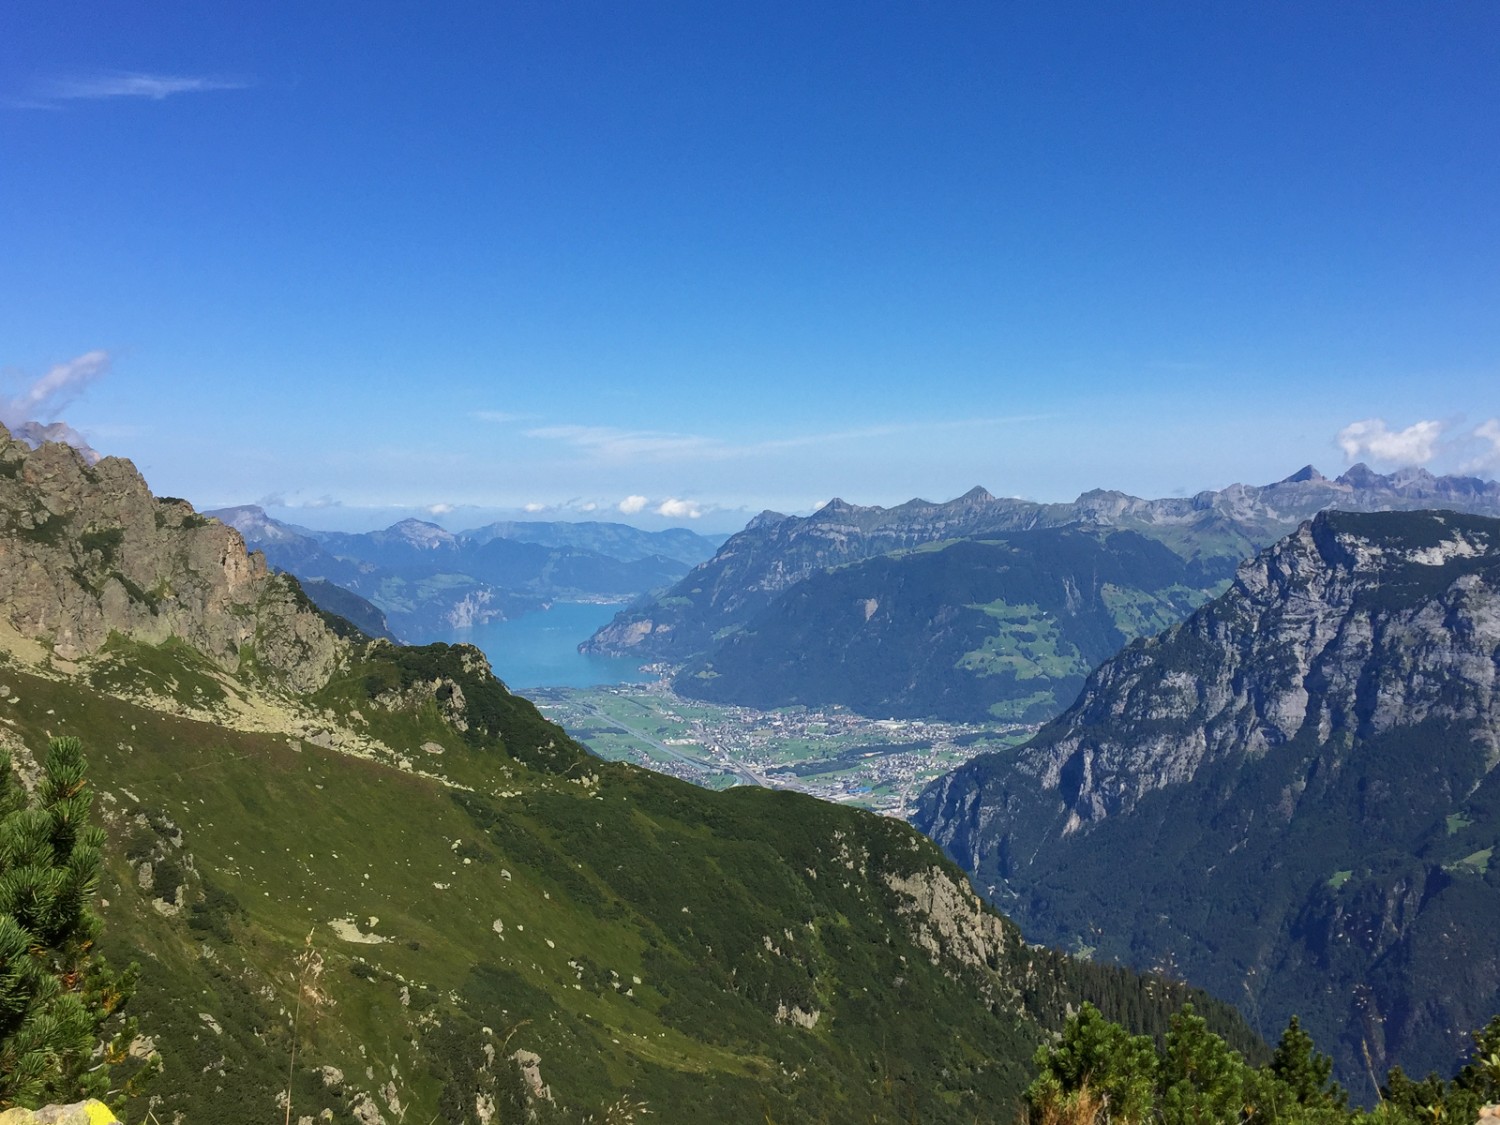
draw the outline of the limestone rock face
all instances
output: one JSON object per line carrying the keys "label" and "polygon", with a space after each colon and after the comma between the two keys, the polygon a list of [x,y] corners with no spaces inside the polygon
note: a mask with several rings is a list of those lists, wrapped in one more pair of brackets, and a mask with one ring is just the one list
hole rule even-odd
{"label": "limestone rock face", "polygon": [[46,443],[33,450],[0,427],[0,624],[61,660],[72,661],[98,653],[113,633],[147,645],[181,640],[227,672],[240,671],[242,660],[253,655],[256,670],[269,682],[296,691],[310,691],[326,682],[348,649],[290,579],[269,573],[262,555],[248,553],[238,531],[197,514],[186,501],[154,497],[131,462],[110,456],[91,466],[67,444]]}
{"label": "limestone rock face", "polygon": [[1320,517],[1242,566],[1229,593],[1179,626],[1132,646],[1097,671],[1055,732],[1017,763],[1044,790],[1060,794],[1071,811],[1063,832],[1132,808],[1147,792],[1189,782],[1207,763],[1233,755],[1261,756],[1305,731],[1321,744],[1358,731],[1364,738],[1432,720],[1472,726],[1491,763],[1500,756],[1500,522],[1424,514],[1389,518],[1423,524],[1418,538],[1369,536],[1353,517]]}
{"label": "limestone rock face", "polygon": [[1229,590],[1183,622],[1130,646],[1093,672],[1074,706],[1015,751],[979,757],[924,791],[914,819],[1033,940],[1088,948],[1139,964],[1165,964],[1219,995],[1242,998],[1262,1034],[1273,1037],[1294,1012],[1332,1052],[1345,1082],[1358,1087],[1369,1070],[1452,1071],[1463,1053],[1462,1029],[1484,1024],[1500,1001],[1500,864],[1491,865],[1500,826],[1500,520],[1448,511],[1321,514],[1241,566]]}

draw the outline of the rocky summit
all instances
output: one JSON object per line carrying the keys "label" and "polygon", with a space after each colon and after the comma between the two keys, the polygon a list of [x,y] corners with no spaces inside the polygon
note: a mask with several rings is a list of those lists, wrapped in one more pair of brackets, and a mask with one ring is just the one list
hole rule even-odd
{"label": "rocky summit", "polygon": [[1397,1061],[1410,1070],[1449,1069],[1465,1045],[1462,1030],[1486,1018],[1500,1002],[1500,872],[1489,865],[1500,825],[1500,521],[1451,511],[1320,515],[1242,566],[1228,591],[1161,635],[1135,642],[1092,674],[1076,704],[1016,752],[982,757],[931,786],[915,819],[1030,936],[1141,964],[1168,966],[1242,1006],[1264,1030],[1298,1013],[1319,1040],[1332,1046],[1347,1082]]}
{"label": "rocky summit", "polygon": [[0,427],[0,645],[70,662],[105,656],[112,640],[156,645],[179,641],[224,672],[255,671],[263,682],[303,693],[323,686],[348,655],[334,622],[315,611],[294,581],[269,572],[262,554],[248,554],[238,531],[197,514],[186,501],[154,497],[132,463],[112,456],[92,463],[69,445],[47,441],[34,450]]}

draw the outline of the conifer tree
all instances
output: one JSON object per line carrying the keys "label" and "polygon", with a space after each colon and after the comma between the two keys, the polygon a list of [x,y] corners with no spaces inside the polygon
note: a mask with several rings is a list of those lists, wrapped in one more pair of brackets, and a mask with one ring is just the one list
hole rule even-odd
{"label": "conifer tree", "polygon": [[90,905],[99,875],[104,832],[88,823],[92,797],[85,783],[86,766],[78,738],[52,738],[44,772],[35,794],[28,795],[16,779],[9,752],[0,751],[0,1108],[97,1096],[107,1091],[109,1063],[122,1052],[100,1045],[101,1025],[118,1009],[130,987],[131,974],[113,974],[93,951],[100,924]]}
{"label": "conifer tree", "polygon": [[1341,1086],[1331,1080],[1332,1058],[1317,1051],[1311,1036],[1301,1027],[1299,1017],[1293,1014],[1279,1041],[1269,1064],[1270,1071],[1287,1086],[1300,1104],[1308,1106],[1327,1106],[1342,1108],[1347,1105],[1348,1096]]}

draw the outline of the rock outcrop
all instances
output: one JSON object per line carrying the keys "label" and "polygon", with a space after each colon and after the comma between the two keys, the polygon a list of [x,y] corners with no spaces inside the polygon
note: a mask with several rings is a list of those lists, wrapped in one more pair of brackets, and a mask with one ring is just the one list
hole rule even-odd
{"label": "rock outcrop", "polygon": [[180,640],[228,673],[252,672],[265,684],[303,693],[322,686],[345,658],[348,646],[288,576],[270,574],[260,553],[249,554],[238,531],[196,513],[186,501],[155,497],[130,461],[108,456],[91,465],[71,446],[48,441],[33,450],[0,427],[0,632],[33,644],[32,653],[71,663],[98,654],[114,636],[150,646]]}
{"label": "rock outcrop", "polygon": [[64,1105],[49,1105],[35,1110],[17,1107],[0,1113],[0,1125],[118,1125],[118,1120],[105,1104],[95,1099]]}

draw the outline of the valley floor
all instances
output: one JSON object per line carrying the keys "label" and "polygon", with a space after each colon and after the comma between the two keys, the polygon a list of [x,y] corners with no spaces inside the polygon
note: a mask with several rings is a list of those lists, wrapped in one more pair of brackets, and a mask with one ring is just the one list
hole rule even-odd
{"label": "valley floor", "polygon": [[678,696],[663,682],[607,687],[534,689],[529,695],[545,715],[603,759],[628,761],[711,788],[749,784],[788,789],[906,819],[918,794],[933,779],[983,753],[1019,744],[1036,731],[1035,725],[950,723],[932,720],[875,720],[838,708],[817,711],[799,707],[770,711],[704,703]]}

